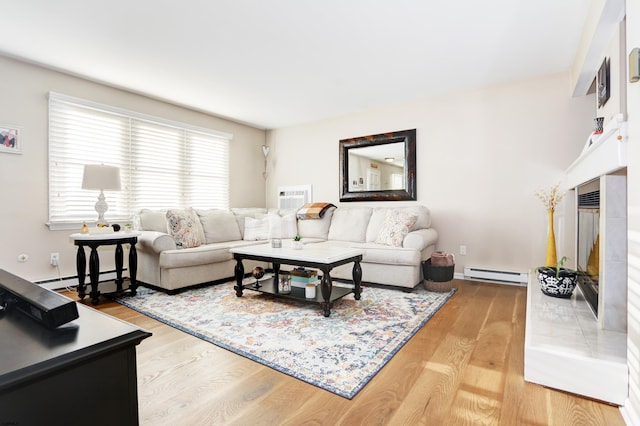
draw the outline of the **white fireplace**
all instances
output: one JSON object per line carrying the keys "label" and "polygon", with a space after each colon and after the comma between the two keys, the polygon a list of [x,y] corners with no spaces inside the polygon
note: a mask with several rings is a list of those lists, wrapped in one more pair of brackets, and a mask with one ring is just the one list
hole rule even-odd
{"label": "white fireplace", "polygon": [[[622,114],[618,114],[614,119],[609,122],[601,135],[590,135],[579,158],[567,169],[566,182],[568,188],[575,189],[577,211],[576,250],[574,255],[582,274],[595,273],[599,274],[594,279],[595,285],[586,285],[583,279],[580,288],[588,302],[595,298],[594,304],[590,304],[600,328],[608,330],[626,332],[627,324],[627,230],[626,222],[627,202],[626,168],[627,154],[626,124],[622,119]],[[584,244],[595,244],[585,233],[590,226],[597,227],[599,232],[595,241],[597,253],[588,253],[591,259],[585,259]],[[597,198],[589,194],[598,194],[598,205],[590,208],[581,209],[584,204],[583,197],[591,199]],[[597,213],[598,224],[584,223],[593,219],[589,213],[591,208]]]}
{"label": "white fireplace", "polygon": [[626,316],[627,275],[626,260],[626,180],[627,150],[626,125],[621,114],[606,124],[603,135],[590,135],[581,156],[567,169],[565,187],[572,189],[587,184],[598,187],[600,197],[597,228],[599,233],[598,270],[598,296],[597,309],[590,308],[581,290],[577,289],[570,299],[560,299],[546,296],[541,291],[534,274],[530,274],[527,298],[527,314],[525,332],[525,345],[524,376],[527,381],[620,405],[624,403],[628,393],[628,384]]}

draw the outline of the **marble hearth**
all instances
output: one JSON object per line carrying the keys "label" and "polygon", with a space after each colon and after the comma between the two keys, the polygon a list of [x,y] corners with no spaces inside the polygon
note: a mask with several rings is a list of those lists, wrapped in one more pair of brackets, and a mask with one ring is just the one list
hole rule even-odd
{"label": "marble hearth", "polygon": [[619,405],[624,404],[628,390],[628,372],[626,356],[627,347],[626,332],[603,330],[594,319],[593,314],[579,289],[568,299],[553,298],[543,294],[535,274],[532,270],[528,284],[525,345],[524,377],[526,381],[581,395]]}

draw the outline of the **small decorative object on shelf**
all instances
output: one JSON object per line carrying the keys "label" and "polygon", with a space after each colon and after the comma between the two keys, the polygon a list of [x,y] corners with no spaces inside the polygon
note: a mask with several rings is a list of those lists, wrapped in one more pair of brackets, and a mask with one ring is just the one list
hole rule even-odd
{"label": "small decorative object on shelf", "polygon": [[305,298],[310,299],[315,299],[316,297],[316,283],[307,283],[305,289]]}
{"label": "small decorative object on shelf", "polygon": [[255,267],[252,271],[252,275],[256,280],[256,287],[260,287],[259,280],[260,278],[264,277],[265,273],[264,269],[263,268],[258,266],[259,267]]}
{"label": "small decorative object on shelf", "polygon": [[564,267],[563,266],[567,259],[564,255],[555,267],[544,266],[537,269],[537,277],[540,284],[542,292],[547,295],[560,298],[570,298],[577,284],[578,272]]}
{"label": "small decorative object on shelf", "polygon": [[89,233],[89,230],[87,225],[86,222],[83,222],[83,224],[81,228],[81,233],[84,234],[85,234]]}
{"label": "small decorative object on shelf", "polygon": [[111,225],[115,232],[119,232],[121,228],[122,227],[118,224],[113,224]]}
{"label": "small decorative object on shelf", "polygon": [[271,244],[272,248],[280,248],[282,247],[282,243],[280,239],[272,239]]}
{"label": "small decorative object on shelf", "polygon": [[296,235],[293,240],[293,248],[299,250],[303,248],[303,244],[301,241],[301,237],[298,235]]}
{"label": "small decorative object on shelf", "polygon": [[594,133],[595,134],[602,134],[603,132],[603,127],[604,117],[598,117],[594,119],[595,126]]}
{"label": "small decorative object on shelf", "polygon": [[124,225],[124,228],[125,232],[131,232],[132,230],[133,229],[131,224],[129,223],[128,223]]}
{"label": "small decorative object on shelf", "polygon": [[278,288],[278,292],[282,294],[290,294],[291,292],[291,279],[290,275],[286,274],[279,276]]}

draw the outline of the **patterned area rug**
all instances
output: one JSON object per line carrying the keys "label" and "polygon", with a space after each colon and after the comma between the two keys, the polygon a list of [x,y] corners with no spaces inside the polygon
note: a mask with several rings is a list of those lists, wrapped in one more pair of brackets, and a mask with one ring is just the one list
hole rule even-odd
{"label": "patterned area rug", "polygon": [[456,292],[442,293],[427,292],[420,286],[411,293],[370,287],[363,287],[360,301],[355,301],[352,293],[335,302],[330,317],[325,318],[318,305],[281,300],[246,289],[242,298],[236,297],[232,282],[218,285],[190,290],[174,295],[139,287],[137,296],[115,299],[120,303],[144,314],[216,345],[348,399],[353,398],[357,393],[445,303]]}

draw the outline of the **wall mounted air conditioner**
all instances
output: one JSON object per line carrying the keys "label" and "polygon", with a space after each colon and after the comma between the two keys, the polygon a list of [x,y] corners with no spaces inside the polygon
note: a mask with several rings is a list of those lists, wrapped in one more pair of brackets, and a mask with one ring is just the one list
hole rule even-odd
{"label": "wall mounted air conditioner", "polygon": [[500,283],[504,283],[522,285],[527,285],[528,281],[528,272],[519,272],[503,271],[483,268],[469,267],[464,267],[464,275],[465,279],[476,280]]}
{"label": "wall mounted air conditioner", "polygon": [[292,186],[278,186],[278,209],[297,209],[303,206],[304,204],[312,202],[312,185],[296,185]]}

